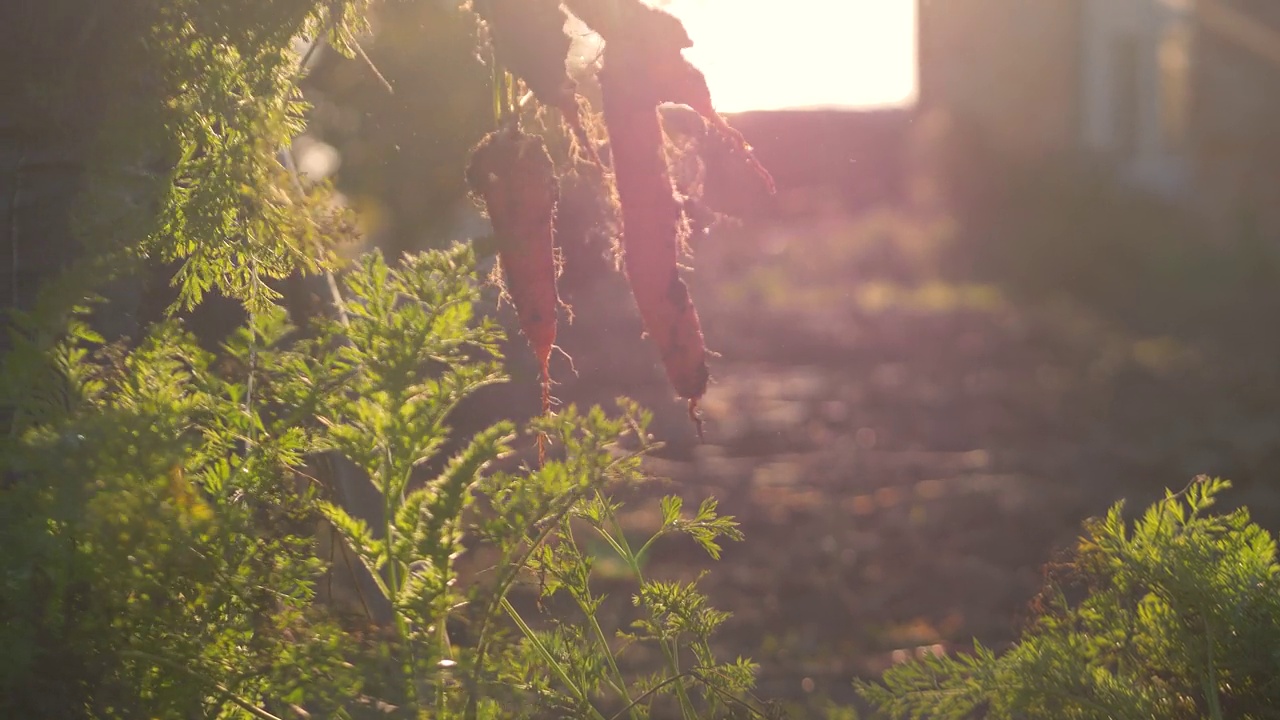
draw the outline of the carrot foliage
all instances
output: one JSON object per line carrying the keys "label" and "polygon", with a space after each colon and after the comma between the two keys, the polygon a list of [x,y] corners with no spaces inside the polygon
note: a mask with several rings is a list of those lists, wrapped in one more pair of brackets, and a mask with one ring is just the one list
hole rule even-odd
{"label": "carrot foliage", "polygon": [[1177,494],[1171,492],[1132,521],[1126,520],[1119,502],[1103,517],[1089,521],[1069,563],[1057,569],[1039,597],[1037,616],[1014,646],[1001,654],[977,644],[971,654],[937,657],[931,654],[888,670],[882,683],[860,682],[860,692],[889,718],[969,718],[977,711],[990,718],[1260,718],[1274,716],[1280,664],[1275,648],[1280,640],[1280,573],[1274,536],[1252,522],[1244,508],[1217,515],[1209,511],[1230,483],[1202,477]]}
{"label": "carrot foliage", "polygon": [[[102,40],[137,73],[113,72],[94,90],[104,101],[77,210],[83,260],[48,282],[40,312],[12,314],[0,372],[0,716],[19,718],[527,718],[762,717],[773,711],[750,694],[755,666],[745,659],[719,659],[711,638],[725,618],[692,583],[656,577],[644,561],[658,544],[690,541],[713,557],[740,533],[709,499],[693,510],[667,497],[646,536],[624,528],[615,495],[647,481],[641,462],[652,447],[644,411],[624,400],[615,412],[569,407],[523,427],[508,420],[460,434],[458,408],[482,388],[504,381],[500,327],[480,313],[475,251],[468,245],[388,260],[374,250],[339,269],[334,246],[358,240],[347,213],[322,183],[303,182],[290,163],[289,147],[305,120],[299,84],[316,41],[359,57],[365,3],[358,0],[143,0],[119,12],[56,0],[29,5],[33,31],[85,13],[80,31],[56,38]],[[200,306],[213,293],[241,301],[248,320],[228,335],[204,343],[176,316],[109,342],[94,329],[95,292],[108,276],[130,273],[141,260],[161,260],[176,269],[177,309]],[[509,237],[537,228],[543,287],[552,323],[556,311],[551,237],[556,181],[540,138],[526,134],[518,145],[534,176],[533,192],[499,160],[473,174],[498,227],[504,207],[515,207]],[[296,313],[282,301],[276,279],[332,270],[329,313]],[[56,105],[84,74],[49,70],[21,81],[24,99]],[[578,105],[552,63],[548,84],[529,84],[568,117]],[[625,610],[606,613],[599,564],[624,567],[607,580]],[[525,462],[520,453],[534,435],[552,440],[544,463]],[[509,259],[512,295],[527,258]],[[529,338],[544,355],[555,337],[548,334]],[[501,53],[515,71],[523,55]]]}

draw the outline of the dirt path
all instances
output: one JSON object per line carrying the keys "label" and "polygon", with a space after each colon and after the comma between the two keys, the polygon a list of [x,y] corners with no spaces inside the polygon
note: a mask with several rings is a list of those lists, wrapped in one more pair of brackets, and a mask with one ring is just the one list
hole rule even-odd
{"label": "dirt path", "polygon": [[[654,434],[669,445],[652,463],[653,473],[674,480],[653,493],[676,492],[692,503],[714,494],[725,513],[737,516],[747,537],[714,565],[688,544],[662,545],[651,559],[654,574],[691,579],[712,566],[705,584],[715,605],[735,614],[721,635],[725,653],[749,655],[762,664],[760,685],[763,697],[851,699],[850,678],[877,673],[896,658],[922,647],[965,647],[974,637],[994,646],[1009,640],[1039,584],[1041,566],[1077,536],[1080,521],[1124,497],[1136,508],[1203,471],[1237,479],[1236,498],[1265,520],[1280,521],[1280,498],[1262,482],[1280,465],[1280,420],[1265,411],[1279,394],[1270,374],[1210,374],[1203,358],[1163,338],[1125,338],[1071,309],[1018,307],[994,289],[940,281],[935,230],[883,218],[741,234],[704,242],[691,281],[711,347],[723,355],[712,365],[716,381],[706,399],[708,443],[696,445],[682,407],[671,400],[653,350],[643,343],[622,282],[606,281],[583,303],[561,342],[575,356],[579,377],[561,367],[559,397],[575,403],[609,403],[623,393],[655,410]],[[657,522],[647,503],[629,519],[640,532]]]}

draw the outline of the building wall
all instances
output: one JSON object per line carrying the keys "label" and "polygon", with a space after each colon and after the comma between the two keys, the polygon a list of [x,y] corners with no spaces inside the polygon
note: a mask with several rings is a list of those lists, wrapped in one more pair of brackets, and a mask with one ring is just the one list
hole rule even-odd
{"label": "building wall", "polygon": [[1196,131],[1194,158],[1201,202],[1219,235],[1228,238],[1246,231],[1280,241],[1280,3],[1275,0],[1201,0],[1198,9],[1199,32],[1194,119]]}
{"label": "building wall", "polygon": [[919,88],[921,109],[943,109],[953,113],[961,124],[981,130],[992,149],[1015,158],[1030,159],[1071,150],[1076,145],[1079,83],[1080,11],[1083,0],[919,0]]}
{"label": "building wall", "polygon": [[1083,16],[1080,146],[1113,162],[1119,171],[1140,185],[1167,195],[1179,195],[1190,191],[1192,176],[1188,150],[1192,129],[1190,124],[1196,37],[1192,15],[1192,0],[1086,0]]}
{"label": "building wall", "polygon": [[998,153],[1018,160],[1067,154],[1101,161],[1135,184],[1201,210],[1215,235],[1228,241],[1244,232],[1280,245],[1280,0],[919,0],[920,108],[949,110],[951,122],[978,140],[979,158],[994,159]]}

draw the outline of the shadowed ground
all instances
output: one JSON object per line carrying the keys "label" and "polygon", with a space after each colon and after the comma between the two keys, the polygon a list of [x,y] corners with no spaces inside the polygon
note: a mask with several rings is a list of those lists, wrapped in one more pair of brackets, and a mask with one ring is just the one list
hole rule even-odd
{"label": "shadowed ground", "polygon": [[[992,286],[943,280],[949,230],[888,213],[857,218],[829,217],[802,227],[725,229],[700,243],[689,278],[715,358],[713,385],[706,399],[707,442],[701,446],[662,374],[655,351],[640,340],[638,322],[621,278],[609,277],[576,307],[576,321],[561,333],[561,344],[576,358],[577,377],[559,360],[557,396],[568,403],[610,403],[618,393],[636,398],[655,411],[654,436],[668,444],[651,463],[653,473],[674,482],[652,487],[652,495],[675,492],[693,504],[712,494],[741,522],[747,540],[727,548],[719,564],[679,540],[659,546],[650,560],[650,573],[691,580],[705,567],[712,603],[735,614],[720,636],[725,653],[749,655],[761,663],[763,697],[851,699],[850,678],[877,673],[904,652],[1010,641],[1039,585],[1042,565],[1077,537],[1080,522],[1123,497],[1135,508],[1205,472],[1237,480],[1234,497],[1272,527],[1280,517],[1280,497],[1265,484],[1280,462],[1280,418],[1268,412],[1278,394],[1273,372],[1242,355],[1226,358],[1161,337],[1131,337],[1073,306],[1019,306]],[[514,382],[499,391],[508,410],[512,401],[535,412],[536,372],[518,343],[511,348]],[[636,501],[628,519],[638,536],[658,525],[656,503]],[[626,612],[628,595],[621,584],[607,611]],[[601,564],[601,583],[608,590],[608,564]]]}

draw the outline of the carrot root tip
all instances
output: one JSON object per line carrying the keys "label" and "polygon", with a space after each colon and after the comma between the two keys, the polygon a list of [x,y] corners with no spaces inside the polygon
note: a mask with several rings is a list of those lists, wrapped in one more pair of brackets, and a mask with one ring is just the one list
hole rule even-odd
{"label": "carrot root tip", "polygon": [[688,402],[688,411],[690,419],[694,424],[699,443],[705,442],[704,426],[705,422],[699,410],[699,402],[697,398],[691,398]]}
{"label": "carrot root tip", "polygon": [[559,352],[568,362],[570,367],[570,370],[575,377],[580,377],[573,359],[563,348],[558,345],[553,345],[552,349]]}

